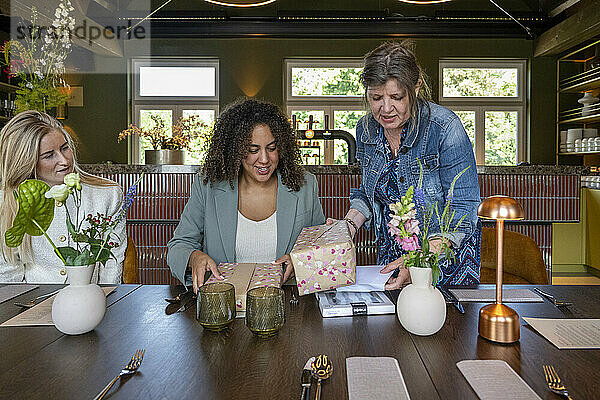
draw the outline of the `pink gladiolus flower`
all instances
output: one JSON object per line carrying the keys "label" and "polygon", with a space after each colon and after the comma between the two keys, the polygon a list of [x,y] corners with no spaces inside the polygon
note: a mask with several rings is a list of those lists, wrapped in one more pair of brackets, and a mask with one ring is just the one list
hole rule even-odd
{"label": "pink gladiolus flower", "polygon": [[414,235],[407,238],[403,238],[401,243],[403,250],[407,251],[411,251],[418,250],[420,247],[418,241],[418,239],[416,235]]}
{"label": "pink gladiolus flower", "polygon": [[389,233],[394,236],[394,235],[398,237],[399,236],[402,234],[402,231],[396,226],[390,223],[388,223]]}
{"label": "pink gladiolus flower", "polygon": [[415,219],[409,219],[404,223],[404,227],[409,234],[413,234],[417,235],[420,234],[419,223],[419,221]]}

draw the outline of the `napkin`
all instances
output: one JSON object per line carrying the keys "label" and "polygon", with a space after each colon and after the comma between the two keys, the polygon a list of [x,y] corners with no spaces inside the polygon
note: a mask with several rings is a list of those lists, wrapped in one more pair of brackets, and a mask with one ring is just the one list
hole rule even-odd
{"label": "napkin", "polygon": [[36,285],[20,284],[18,285],[7,285],[0,288],[0,303],[7,301],[13,298],[30,291],[39,287]]}
{"label": "napkin", "polygon": [[393,271],[385,274],[379,273],[383,266],[374,265],[370,266],[356,266],[356,283],[349,286],[338,287],[336,291],[359,292],[384,291],[386,282],[393,273]]}
{"label": "napkin", "polygon": [[[460,302],[494,302],[496,299],[496,289],[458,289],[450,288],[449,290]],[[544,302],[543,298],[528,289],[503,289],[502,298],[502,302]]]}
{"label": "napkin", "polygon": [[410,400],[410,398],[400,369],[396,359],[391,357],[351,357],[346,359],[346,364],[348,388],[349,400]]}
{"label": "napkin", "polygon": [[499,360],[464,360],[457,363],[457,367],[481,400],[503,400],[507,399],[516,400],[522,400],[541,399],[527,384],[505,361]]}

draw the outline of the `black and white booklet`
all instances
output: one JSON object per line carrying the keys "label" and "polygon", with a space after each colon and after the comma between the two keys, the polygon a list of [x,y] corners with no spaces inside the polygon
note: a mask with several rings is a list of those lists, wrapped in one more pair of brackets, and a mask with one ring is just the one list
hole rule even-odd
{"label": "black and white booklet", "polygon": [[334,290],[330,291],[315,293],[321,313],[323,317],[350,316],[359,315],[393,314],[395,311],[395,306],[389,298],[381,291],[359,292],[341,292]]}

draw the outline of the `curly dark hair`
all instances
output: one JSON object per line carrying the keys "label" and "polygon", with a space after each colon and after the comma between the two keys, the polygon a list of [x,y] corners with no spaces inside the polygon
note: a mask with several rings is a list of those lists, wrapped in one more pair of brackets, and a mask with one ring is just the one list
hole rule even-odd
{"label": "curly dark hair", "polygon": [[233,190],[235,181],[238,177],[241,169],[241,163],[247,156],[253,130],[258,125],[268,125],[275,139],[279,157],[279,161],[276,171],[280,174],[282,183],[294,191],[299,191],[304,183],[304,169],[301,163],[301,155],[291,126],[286,116],[279,107],[273,104],[253,99],[240,99],[227,106],[218,117],[215,122],[209,147],[202,170],[205,185],[228,180]]}

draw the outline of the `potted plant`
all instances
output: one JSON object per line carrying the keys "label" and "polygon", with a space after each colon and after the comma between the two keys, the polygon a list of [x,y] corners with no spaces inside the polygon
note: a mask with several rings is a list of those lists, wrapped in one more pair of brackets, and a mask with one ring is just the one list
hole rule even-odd
{"label": "potted plant", "polygon": [[151,119],[153,124],[150,128],[142,129],[134,125],[120,132],[118,136],[119,142],[130,135],[138,135],[149,140],[153,148],[152,150],[145,150],[145,160],[146,164],[184,164],[184,150],[191,150],[192,141],[197,138],[204,139],[200,142],[206,144],[210,135],[208,125],[201,120],[199,116],[194,115],[186,117],[181,117],[173,126],[171,132],[169,132],[163,119],[156,115],[151,115]]}
{"label": "potted plant", "polygon": [[69,0],[61,0],[54,13],[55,17],[50,27],[42,27],[37,24],[38,14],[36,8],[32,7],[31,23],[23,32],[31,32],[19,40],[14,39],[5,42],[1,49],[3,55],[0,59],[0,64],[4,65],[9,76],[18,78],[15,102],[17,113],[27,110],[36,110],[45,112],[64,103],[68,98],[65,89],[69,87],[62,77],[65,70],[64,62],[71,51],[71,34],[75,26],[75,20],[71,13],[74,9]]}
{"label": "potted plant", "polygon": [[[438,209],[438,204],[426,204],[422,186],[423,178],[423,168],[419,159],[420,175],[417,188],[410,186],[406,193],[402,196],[400,201],[389,205],[391,220],[388,224],[389,232],[406,253],[404,265],[408,268],[412,283],[402,289],[397,301],[397,315],[403,327],[411,333],[419,335],[432,335],[441,329],[446,319],[446,306],[444,297],[435,286],[440,276],[440,269],[439,265],[442,255],[447,259],[454,259],[454,253],[445,241],[441,242],[439,249],[432,249],[429,244],[430,228],[434,218],[438,220],[440,230],[439,237],[448,237],[456,232],[466,215],[464,215],[452,226],[453,217],[455,213],[452,209],[452,200],[455,183],[469,168],[469,166],[456,175],[451,184],[446,203],[441,213]],[[418,207],[423,217],[423,223],[422,227],[416,218],[417,212]]]}
{"label": "potted plant", "polygon": [[[52,319],[57,329],[66,334],[81,334],[93,330],[103,319],[106,307],[106,300],[104,292],[97,284],[91,283],[94,270],[113,258],[112,249],[117,246],[117,241],[126,239],[116,237],[114,230],[118,223],[124,218],[133,200],[137,186],[143,175],[129,188],[122,205],[116,215],[90,214],[80,217],[81,195],[82,186],[78,172],[65,175],[64,184],[51,187],[41,180],[29,179],[22,182],[14,193],[18,206],[12,227],[5,232],[5,244],[10,247],[19,247],[25,234],[33,236],[45,236],[64,265],[67,275],[69,284],[58,293],[52,305]],[[71,246],[57,246],[46,233],[54,218],[55,204],[64,204],[69,196],[72,196],[76,209],[76,214],[73,219],[66,208],[66,225],[68,233],[75,245]]]}

